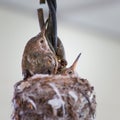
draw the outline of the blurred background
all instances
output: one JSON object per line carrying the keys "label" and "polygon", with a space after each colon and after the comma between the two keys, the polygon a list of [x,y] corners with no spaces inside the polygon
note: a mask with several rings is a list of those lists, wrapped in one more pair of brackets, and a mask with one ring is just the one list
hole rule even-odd
{"label": "blurred background", "polygon": [[[95,87],[95,91],[97,96],[97,104],[98,102],[97,111],[97,116],[96,120],[119,120],[120,118],[120,82],[120,0],[57,0],[58,6],[57,16],[58,20],[58,35],[61,39],[64,45],[66,52],[66,57],[68,61],[68,66],[70,66],[81,51],[82,55],[80,59],[76,70],[80,76],[89,80],[91,84]],[[39,33],[40,30],[37,15],[37,11],[36,9],[40,7],[39,0],[0,0],[0,82],[0,119],[3,120],[9,120],[13,109],[11,100],[13,96],[13,87],[15,83],[22,79],[21,68],[21,63],[22,55],[26,42],[32,37]],[[45,14],[47,15],[47,7],[44,5],[42,6],[45,10]]]}

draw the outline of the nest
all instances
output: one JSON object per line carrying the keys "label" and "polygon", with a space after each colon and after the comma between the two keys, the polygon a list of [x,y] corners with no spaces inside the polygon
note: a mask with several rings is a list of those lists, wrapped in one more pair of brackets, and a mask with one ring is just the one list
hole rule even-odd
{"label": "nest", "polygon": [[[75,72],[75,67],[78,60],[81,54],[80,53],[70,68],[66,68],[67,62],[65,55],[64,47],[61,40],[57,36],[57,32],[56,9],[56,0],[47,0],[48,5],[49,9],[49,15],[45,23],[44,18],[43,9],[38,9],[38,15],[41,31],[38,35],[29,40],[26,46],[23,54],[22,63],[22,72],[24,77],[21,81],[16,83],[14,87],[14,94],[12,102],[13,102],[14,109],[12,117],[12,120],[94,120],[95,118],[96,104],[96,100],[94,92],[94,87],[89,84],[88,80],[80,78]],[[40,3],[45,3],[45,0],[40,0]]]}
{"label": "nest", "polygon": [[13,115],[12,119],[15,120],[94,120],[95,118],[96,105],[96,101],[94,91],[94,87],[89,84],[88,80],[84,79],[81,78],[75,75],[69,76],[71,75],[49,75],[37,74],[25,80],[23,80],[15,84],[14,89],[14,93],[13,102],[14,108]]}

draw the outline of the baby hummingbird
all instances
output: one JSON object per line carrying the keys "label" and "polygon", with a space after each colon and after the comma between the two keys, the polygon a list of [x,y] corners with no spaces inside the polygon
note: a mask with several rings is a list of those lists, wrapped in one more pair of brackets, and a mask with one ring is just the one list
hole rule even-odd
{"label": "baby hummingbird", "polygon": [[81,52],[77,57],[73,63],[69,68],[65,68],[62,72],[63,75],[74,75],[75,73],[75,69],[78,61],[81,55]]}
{"label": "baby hummingbird", "polygon": [[47,22],[46,22],[40,33],[36,36],[29,40],[25,47],[22,60],[22,73],[24,77],[24,79],[25,79],[35,74],[56,74],[58,67],[58,63],[57,59],[55,55],[51,50],[46,39],[45,34],[46,30],[46,26]]}

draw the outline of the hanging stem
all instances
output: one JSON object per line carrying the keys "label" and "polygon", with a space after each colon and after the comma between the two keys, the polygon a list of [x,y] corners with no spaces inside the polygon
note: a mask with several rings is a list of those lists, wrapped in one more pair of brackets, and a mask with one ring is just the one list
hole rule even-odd
{"label": "hanging stem", "polygon": [[40,8],[36,11],[38,12],[38,17],[40,29],[42,30],[42,29],[44,25],[44,17],[43,10],[44,9]]}

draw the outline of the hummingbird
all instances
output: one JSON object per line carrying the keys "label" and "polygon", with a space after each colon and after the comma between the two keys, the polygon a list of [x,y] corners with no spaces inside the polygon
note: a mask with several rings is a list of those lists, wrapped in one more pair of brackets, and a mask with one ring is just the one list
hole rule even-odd
{"label": "hummingbird", "polygon": [[61,72],[62,75],[71,75],[69,76],[76,74],[75,69],[79,59],[81,55],[81,53],[80,53],[75,60],[72,65],[68,68],[63,69]]}
{"label": "hummingbird", "polygon": [[58,63],[56,55],[52,52],[49,46],[45,35],[47,23],[47,20],[44,26],[39,34],[28,41],[25,47],[22,59],[22,73],[24,77],[24,79],[25,79],[35,74],[56,74],[57,72],[58,67]]}

